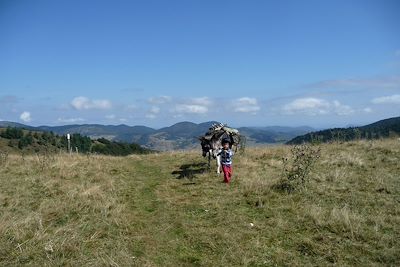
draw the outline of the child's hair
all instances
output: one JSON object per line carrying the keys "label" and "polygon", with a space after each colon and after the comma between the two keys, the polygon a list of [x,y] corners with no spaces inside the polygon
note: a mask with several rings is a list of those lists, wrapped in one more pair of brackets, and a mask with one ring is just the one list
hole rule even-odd
{"label": "child's hair", "polygon": [[226,139],[223,139],[222,141],[222,145],[227,144],[227,143],[230,144],[230,140]]}

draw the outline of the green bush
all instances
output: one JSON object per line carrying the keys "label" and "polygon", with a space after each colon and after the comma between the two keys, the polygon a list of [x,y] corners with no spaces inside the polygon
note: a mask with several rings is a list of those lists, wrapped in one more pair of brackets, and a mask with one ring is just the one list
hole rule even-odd
{"label": "green bush", "polygon": [[302,144],[304,145],[297,145],[292,147],[290,156],[283,158],[283,173],[282,178],[277,187],[279,189],[283,191],[289,192],[289,193],[300,189],[305,186],[305,185],[310,178],[309,174],[313,166],[316,161],[320,156],[320,148],[308,145]]}
{"label": "green bush", "polygon": [[18,148],[21,149],[22,149],[33,143],[33,139],[32,135],[31,135],[27,134],[29,135],[24,136],[21,138],[20,139],[18,143]]}

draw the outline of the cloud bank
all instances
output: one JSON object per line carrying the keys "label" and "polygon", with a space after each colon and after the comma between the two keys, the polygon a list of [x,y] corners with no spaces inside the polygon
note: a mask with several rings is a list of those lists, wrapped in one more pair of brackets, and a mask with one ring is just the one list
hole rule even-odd
{"label": "cloud bank", "polygon": [[196,98],[193,98],[181,100],[176,104],[174,109],[175,113],[177,113],[181,115],[186,114],[207,114],[209,111],[209,109],[213,104],[214,103],[210,98],[206,97],[200,97]]}
{"label": "cloud bank", "polygon": [[71,102],[70,104],[74,109],[79,110],[102,109],[109,109],[113,106],[112,105],[111,101],[107,100],[92,100],[88,98],[83,96],[78,96],[80,97],[75,97]]}
{"label": "cloud bank", "polygon": [[397,95],[385,96],[380,97],[372,99],[372,103],[377,104],[400,104],[400,96],[399,94],[395,94]]}
{"label": "cloud bank", "polygon": [[296,99],[289,103],[284,105],[282,108],[283,114],[290,115],[302,114],[307,115],[314,116],[318,115],[335,114],[341,116],[353,114],[355,112],[354,109],[347,105],[342,105],[339,101],[335,100],[331,102],[320,98],[306,97],[308,98],[300,98]]}
{"label": "cloud bank", "polygon": [[232,104],[233,104],[235,113],[236,112],[245,113],[250,113],[255,115],[260,109],[260,107],[256,98],[247,97],[243,97],[241,98],[235,99]]}

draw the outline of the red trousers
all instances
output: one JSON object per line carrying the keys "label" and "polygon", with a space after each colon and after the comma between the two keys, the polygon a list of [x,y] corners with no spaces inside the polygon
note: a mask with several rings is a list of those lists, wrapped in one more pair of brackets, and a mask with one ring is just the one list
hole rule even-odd
{"label": "red trousers", "polygon": [[232,175],[232,166],[230,165],[222,165],[222,167],[224,175],[224,181],[225,183],[229,183],[231,179]]}

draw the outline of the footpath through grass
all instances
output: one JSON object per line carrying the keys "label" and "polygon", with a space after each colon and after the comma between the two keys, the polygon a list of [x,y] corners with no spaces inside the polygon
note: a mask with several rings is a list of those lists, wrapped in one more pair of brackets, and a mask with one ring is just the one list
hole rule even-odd
{"label": "footpath through grass", "polygon": [[43,266],[288,266],[319,265],[400,266],[400,143],[396,140],[381,141],[323,145],[320,158],[310,175],[311,180],[306,189],[290,194],[275,191],[273,187],[282,175],[282,157],[289,155],[289,147],[281,146],[270,148],[249,149],[244,155],[236,155],[234,161],[234,179],[231,185],[221,183],[222,177],[207,171],[205,160],[197,152],[179,152],[125,157],[49,155],[23,157],[14,155],[0,162],[0,266],[26,265]]}

